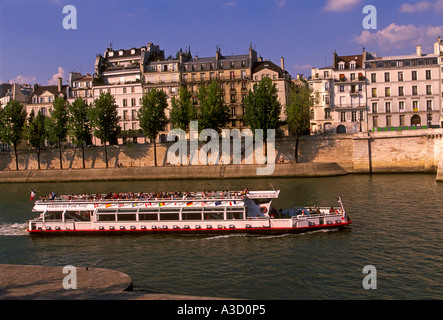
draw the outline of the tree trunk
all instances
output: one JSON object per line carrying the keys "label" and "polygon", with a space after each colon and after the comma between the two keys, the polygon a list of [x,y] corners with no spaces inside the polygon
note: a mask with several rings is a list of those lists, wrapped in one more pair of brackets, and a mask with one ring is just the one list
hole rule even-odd
{"label": "tree trunk", "polygon": [[154,166],[157,167],[157,161],[156,154],[157,156],[156,149],[156,142],[154,137]]}
{"label": "tree trunk", "polygon": [[295,150],[295,162],[298,163],[299,163],[298,159],[298,155],[299,141],[300,138],[297,135],[296,139]]}
{"label": "tree trunk", "polygon": [[13,144],[13,147],[15,155],[16,168],[17,172],[19,170],[18,161],[17,148],[15,144]]}
{"label": "tree trunk", "polygon": [[85,169],[85,157],[84,144],[82,144],[82,155],[83,169]]}
{"label": "tree trunk", "polygon": [[40,159],[40,150],[36,149],[37,158],[38,166],[38,170],[41,170]]}
{"label": "tree trunk", "polygon": [[60,168],[61,169],[63,169],[62,158],[61,143],[59,142],[58,144],[59,152]]}
{"label": "tree trunk", "polygon": [[108,168],[108,158],[107,151],[106,140],[104,143],[105,157],[106,168]]}

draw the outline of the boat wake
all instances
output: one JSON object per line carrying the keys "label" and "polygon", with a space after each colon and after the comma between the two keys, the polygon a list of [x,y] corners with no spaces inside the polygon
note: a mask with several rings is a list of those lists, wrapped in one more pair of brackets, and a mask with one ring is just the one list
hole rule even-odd
{"label": "boat wake", "polygon": [[0,223],[0,236],[20,236],[27,235],[27,223]]}

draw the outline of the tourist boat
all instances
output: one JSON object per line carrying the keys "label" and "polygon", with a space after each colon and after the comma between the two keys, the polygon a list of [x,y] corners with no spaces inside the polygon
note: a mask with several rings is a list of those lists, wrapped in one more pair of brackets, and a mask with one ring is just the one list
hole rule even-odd
{"label": "tourist boat", "polygon": [[286,210],[275,210],[272,206],[272,201],[279,197],[280,191],[250,191],[246,189],[241,191],[147,194],[72,195],[57,196],[54,194],[46,199],[36,200],[32,211],[39,217],[29,221],[28,231],[31,235],[80,234],[229,234],[234,233],[257,234],[278,234],[301,233],[324,229],[342,228],[351,224],[351,220],[347,214],[340,199],[338,207],[296,207]]}

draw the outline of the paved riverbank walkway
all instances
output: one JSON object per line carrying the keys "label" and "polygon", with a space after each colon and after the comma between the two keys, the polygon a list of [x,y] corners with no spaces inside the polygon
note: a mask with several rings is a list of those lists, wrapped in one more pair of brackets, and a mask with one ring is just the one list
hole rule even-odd
{"label": "paved riverbank walkway", "polygon": [[[65,269],[61,266],[14,265],[6,264],[0,264],[0,300],[215,300],[219,298],[214,298],[174,295],[154,293],[148,293],[140,291],[132,291],[132,279],[126,274],[108,269],[96,268],[85,268]],[[66,289],[66,287],[71,287],[76,283],[76,289]],[[72,281],[75,274],[76,282]]]}

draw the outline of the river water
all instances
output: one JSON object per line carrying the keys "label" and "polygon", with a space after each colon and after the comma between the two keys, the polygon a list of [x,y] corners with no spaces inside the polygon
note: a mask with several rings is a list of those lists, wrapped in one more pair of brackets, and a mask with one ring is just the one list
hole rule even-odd
{"label": "river water", "polygon": [[[353,175],[329,178],[308,178],[160,181],[63,183],[0,184],[0,264],[29,264],[108,268],[126,273],[132,278],[135,290],[145,290],[149,292],[262,300],[339,299],[443,299],[443,263],[442,232],[443,184],[436,182],[434,175],[411,174],[407,175]],[[26,221],[34,217],[31,211],[30,190],[34,188],[40,196],[51,192],[66,193],[149,192],[175,190],[187,191],[244,189],[254,190],[281,189],[281,197],[273,203],[276,208],[290,208],[296,205],[336,206],[339,195],[354,223],[347,230],[322,231],[296,235],[272,236],[249,236],[243,235],[221,236],[130,236],[32,237],[26,234]],[[375,267],[370,273],[362,273],[366,265]],[[377,289],[365,289],[363,283],[369,283]],[[369,282],[367,276],[371,276],[373,281]]]}

